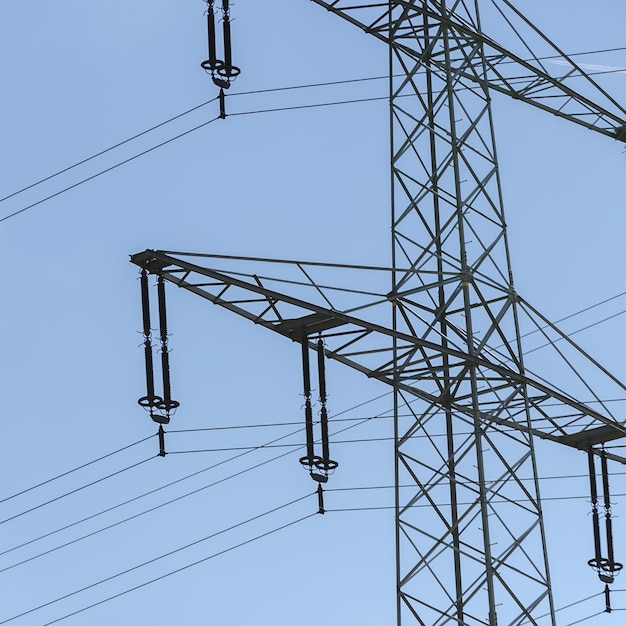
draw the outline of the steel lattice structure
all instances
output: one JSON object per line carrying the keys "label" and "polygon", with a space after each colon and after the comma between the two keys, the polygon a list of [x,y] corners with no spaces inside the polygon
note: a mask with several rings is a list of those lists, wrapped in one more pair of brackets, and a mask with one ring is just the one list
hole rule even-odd
{"label": "steel lattice structure", "polygon": [[[533,441],[538,438],[581,449],[626,435],[626,427],[599,398],[623,393],[626,387],[579,348],[515,291],[512,276],[492,120],[492,93],[504,94],[617,140],[624,139],[626,112],[506,0],[461,1],[407,0],[348,2],[313,1],[388,45],[390,80],[393,256],[389,267],[365,267],[146,250],[131,257],[135,264],[293,341],[324,339],[326,356],[392,386],[395,392],[396,486],[411,484],[411,489],[396,489],[398,623],[477,625],[536,624],[539,615],[554,613]],[[524,362],[521,336],[534,331],[551,344],[551,356],[537,363]],[[508,32],[506,48],[484,33],[483,16]],[[593,407],[576,399],[591,394],[599,402]],[[548,56],[559,60],[549,72],[543,60]],[[408,422],[397,417],[408,412],[412,417]]]}

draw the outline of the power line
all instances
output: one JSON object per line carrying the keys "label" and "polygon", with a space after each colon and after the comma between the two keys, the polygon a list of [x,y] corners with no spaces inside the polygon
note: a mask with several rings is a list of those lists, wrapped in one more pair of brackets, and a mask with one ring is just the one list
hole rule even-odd
{"label": "power line", "polygon": [[[295,449],[249,467],[216,481],[203,486],[121,520],[26,559],[0,570],[0,573],[31,561],[120,525],[190,496],[227,481],[288,455],[303,447],[303,444],[287,444],[283,447],[290,447]],[[49,533],[0,553],[1,556],[83,522],[142,498],[173,484],[169,484],[136,497]],[[391,485],[381,485],[377,486],[332,488],[327,489],[328,492],[357,491],[385,489],[393,489]],[[581,474],[573,475],[545,476],[539,477],[540,481],[572,479],[585,479],[589,477]],[[384,438],[358,439],[341,442],[333,441],[333,444],[379,441],[392,441],[391,437]],[[250,451],[281,446],[273,446],[269,443],[249,448],[233,448],[232,450],[244,449]],[[587,499],[587,496],[572,496],[570,497],[553,498],[547,497],[541,500],[548,500]],[[237,455],[201,471],[212,469],[225,462],[238,458],[243,455]],[[614,494],[614,497],[622,497],[626,494]],[[619,472],[612,475],[624,475],[626,472]],[[190,476],[198,475],[198,471]],[[295,433],[291,433],[285,436],[290,436]],[[520,481],[535,479],[529,478]],[[179,482],[184,479],[180,479],[174,482]],[[399,488],[410,487],[406,485]],[[369,508],[359,510],[370,510]]]}
{"label": "power line", "polygon": [[50,180],[109,152],[164,126],[193,112],[217,100],[217,97],[191,108],[151,127],[94,154],[41,179],[5,196],[0,199],[0,203],[5,201]]}
{"label": "power line", "polygon": [[[0,624],[5,624],[83,592],[110,581],[155,562],[237,528],[245,525],[277,511],[283,509],[312,496],[313,494],[308,494],[250,518],[197,540],[188,544],[103,579],[40,605],[4,620]],[[72,615],[92,607],[140,588],[174,574],[204,562],[281,530],[318,514],[313,513],[257,536],[248,540],[177,569],[102,601],[71,614]],[[55,623],[71,615],[67,615],[50,623]]]}
{"label": "power line", "polygon": [[[42,184],[114,150],[194,112],[218,100],[216,97],[192,107],[155,125],[87,157],[11,193],[1,198],[0,203]],[[340,85],[379,80],[387,78],[386,76],[382,76],[324,82],[264,89],[229,94],[227,97],[252,95],[276,92]]]}
{"label": "power line", "polygon": [[[1,552],[0,556],[16,550],[90,520],[165,489],[247,455],[256,450],[301,432],[303,428],[302,428],[272,440],[256,448],[248,450],[224,460],[175,480],[125,501],[50,532]],[[120,523],[130,520],[204,490],[255,469],[293,453],[296,450],[290,450],[267,460],[263,461],[229,476],[189,492],[124,520]],[[393,392],[385,392],[385,393],[355,405],[338,413],[340,415],[359,408],[388,395]],[[372,418],[361,418],[359,422],[364,423]]]}
{"label": "power line", "polygon": [[[604,595],[603,592],[600,592],[578,600],[563,606],[555,609],[554,612],[556,613],[578,605],[601,596]],[[536,619],[542,619],[546,617],[550,617],[553,613],[545,613],[545,614],[537,616]],[[520,626],[524,626],[526,624],[531,624],[531,621],[520,622]],[[573,626],[571,624],[567,626]]]}
{"label": "power line", "polygon": [[46,506],[83,490],[94,485],[102,482],[108,479],[121,474],[129,470],[137,467],[157,457],[153,455],[143,460],[91,482],[74,489],[61,495],[16,514],[2,520],[0,520],[0,525],[16,519],[22,516]]}
{"label": "power line", "polygon": [[[254,450],[249,450],[229,458],[156,488],[77,521],[1,552],[0,556],[16,550],[95,518],[172,486],[246,455]],[[86,535],[78,540],[70,542],[67,545],[83,539],[146,514],[212,487],[276,460],[294,452],[291,450],[285,453],[259,463],[207,485],[201,487],[127,518],[98,531]]]}
{"label": "power line", "polygon": [[[293,452],[293,450],[283,454],[261,462],[230,475],[159,504],[126,518],[70,541],[16,563],[3,569],[0,569],[0,573],[9,570],[86,539],[143,516],[195,494],[199,493],[213,487],[277,460]],[[126,502],[74,523],[10,549],[0,554],[2,555],[20,548],[44,538],[107,512],[153,493],[159,489],[157,489]],[[210,468],[217,467],[221,462]]]}
{"label": "power line", "polygon": [[118,168],[134,160],[189,134],[198,130],[220,119],[219,116],[194,127],[143,151],[96,173],[44,198],[5,216],[0,218],[0,222],[3,222],[35,207],[66,192],[82,185],[102,175]]}
{"label": "power line", "polygon": [[40,487],[71,474],[112,456],[142,443],[156,436],[157,435],[151,435],[144,438],[90,461],[58,475],[11,495],[0,500],[0,504],[29,492]]}
{"label": "power line", "polygon": [[[63,620],[122,596],[159,581],[173,575],[196,566],[200,564],[266,537],[280,531],[300,523],[317,515],[317,513],[312,513],[257,536],[213,554],[209,556],[167,573],[163,575],[109,597],[66,615],[51,622],[48,622],[42,626],[50,626]],[[1,624],[6,622],[0,622]]]}
{"label": "power line", "polygon": [[[89,156],[13,192],[1,198],[0,203],[5,201],[101,156],[198,110],[216,101],[216,97],[192,107],[159,123]],[[389,80],[387,75],[339,80],[269,88],[230,93],[227,97],[233,97],[282,92],[295,90],[352,84],[382,80]],[[619,47],[607,49],[575,53],[568,55],[569,57],[624,51],[626,48]],[[601,70],[593,73],[607,73],[624,71],[622,67],[613,69]],[[547,56],[537,59],[542,60],[558,59],[557,56]],[[512,63],[512,61],[503,63]]]}
{"label": "power line", "polygon": [[[18,195],[130,142],[200,109],[217,100],[214,98],[197,105],[187,110],[79,161],[1,198],[0,203]],[[95,174],[6,216],[0,218],[0,222],[7,220],[38,205],[104,174],[194,131],[218,119],[219,117],[189,130]],[[350,84],[388,79],[388,75],[308,84],[262,89],[229,94],[229,97],[253,95],[303,89]],[[247,115],[305,109],[359,103],[387,100],[389,95],[377,97],[363,98],[321,103],[272,108],[249,111],[230,113],[229,116]],[[613,48],[601,50],[576,53],[568,56],[587,55],[601,53],[620,51],[626,48]],[[624,69],[614,69],[598,70],[587,75],[594,75],[609,73]],[[537,60],[547,60],[560,58],[556,56],[547,56]]]}

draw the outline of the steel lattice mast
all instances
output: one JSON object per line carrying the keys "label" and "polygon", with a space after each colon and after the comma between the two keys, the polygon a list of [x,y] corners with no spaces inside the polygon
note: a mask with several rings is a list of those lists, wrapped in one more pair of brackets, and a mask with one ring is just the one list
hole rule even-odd
{"label": "steel lattice mast", "polygon": [[[546,320],[514,290],[506,233],[491,108],[493,92],[505,94],[613,138],[622,139],[626,112],[516,11],[507,0],[481,3],[511,28],[512,36],[532,60],[501,46],[483,33],[477,2],[407,1],[349,3],[314,1],[389,45],[390,77],[393,259],[388,269],[148,251],[132,256],[134,263],[294,341],[324,337],[327,356],[392,386],[395,393],[398,623],[477,625],[535,624],[539,615],[550,614],[555,624],[533,440],[538,437],[578,448],[624,436],[626,429],[602,402],[594,409],[578,401],[581,393],[607,396],[606,388],[624,391],[625,387]],[[559,380],[548,382],[524,363],[520,336],[538,328],[554,348],[551,364],[559,363]],[[552,76],[540,60],[549,52],[562,61],[560,76]],[[535,53],[528,47],[530,40],[539,47]]]}

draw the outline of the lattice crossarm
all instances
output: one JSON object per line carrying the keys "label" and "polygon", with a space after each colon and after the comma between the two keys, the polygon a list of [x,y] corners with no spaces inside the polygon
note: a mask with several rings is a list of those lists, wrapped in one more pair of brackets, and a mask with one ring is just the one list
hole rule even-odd
{"label": "lattice crossarm", "polygon": [[[393,0],[390,20],[389,3],[371,0],[355,3],[348,0],[311,0],[320,6],[387,44],[391,43],[397,54],[412,58],[415,62],[427,64],[439,71],[456,71],[456,81],[462,80],[466,86],[473,84],[485,92],[490,89],[620,141],[626,141],[626,110],[589,77],[583,70],[536,28],[505,0],[498,9],[508,18],[502,21],[503,27],[509,29],[511,40],[531,57],[527,58],[494,40],[480,30],[470,15],[462,15],[460,3],[453,3],[454,9],[442,11],[443,3],[420,0]],[[463,65],[457,69],[448,67],[449,60],[438,56],[434,41],[443,28],[465,42],[474,41],[482,46],[483,54],[471,63],[462,53],[457,60]],[[523,41],[526,30],[536,40],[537,50],[531,50],[529,41]],[[561,73],[549,73],[544,59],[547,55],[552,68],[562,67]],[[516,31],[517,26],[524,29],[523,33]],[[584,92],[572,86],[580,85]],[[492,7],[484,6],[483,12]]]}
{"label": "lattice crossarm", "polygon": [[[132,262],[154,273],[161,274],[168,281],[240,316],[294,341],[300,341],[302,334],[324,336],[327,357],[389,385],[394,385],[409,396],[473,417],[477,413],[465,384],[467,367],[475,368],[478,382],[485,386],[478,396],[481,408],[478,416],[485,425],[491,423],[574,447],[583,449],[587,441],[605,441],[626,436],[626,427],[609,414],[596,410],[534,376],[523,373],[489,357],[487,352],[470,356],[465,351],[446,342],[425,339],[392,329],[362,317],[357,317],[268,287],[263,283],[279,281],[266,276],[262,282],[256,273],[233,272],[227,273],[195,264],[164,253],[148,250],[131,257]],[[406,354],[406,364],[399,379],[393,365],[393,341],[401,359]],[[536,417],[528,424],[523,410],[527,403]],[[443,357],[447,359],[446,369],[454,376],[447,375],[439,381]],[[318,283],[308,284],[310,294],[318,294],[322,289]],[[498,394],[508,388],[515,391],[503,399]],[[392,302],[386,301],[380,314],[387,314]],[[284,262],[288,267],[298,269],[299,262]],[[300,287],[295,280],[280,283]],[[342,289],[336,286],[335,291],[342,295]],[[362,306],[362,312],[366,314],[369,308]],[[323,302],[326,297],[318,296],[318,301]]]}

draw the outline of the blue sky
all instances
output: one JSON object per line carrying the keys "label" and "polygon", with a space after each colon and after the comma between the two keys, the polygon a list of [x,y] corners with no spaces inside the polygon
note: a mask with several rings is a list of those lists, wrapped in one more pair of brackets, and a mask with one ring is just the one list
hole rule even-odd
{"label": "blue sky", "polygon": [[[384,101],[269,113],[253,111],[386,95],[386,81],[238,96],[268,88],[385,76],[388,56],[384,47],[306,0],[239,1],[232,6],[234,60],[243,69],[227,100],[228,117],[0,223],[4,277],[2,499],[154,434],[156,427],[136,402],[144,389],[138,273],[127,257],[146,248],[386,265],[389,257],[388,110]],[[0,59],[4,90],[1,122],[2,197],[218,95],[199,65],[206,56],[204,3],[163,0],[125,4],[34,1],[0,6]],[[298,452],[271,461],[292,448],[268,448],[226,461],[242,451],[185,453],[158,458],[155,437],[1,504],[0,574],[4,591],[0,622],[314,492],[314,485],[297,463]],[[66,624],[147,623],[317,624],[392,623],[395,617],[393,516],[390,510],[332,512],[313,517],[214,558],[209,557],[316,512],[313,496],[7,623],[42,625],[205,558],[209,560],[65,620]],[[517,290],[552,319],[559,319],[623,292],[625,218],[623,193],[624,147],[609,139],[497,97],[494,110]],[[182,403],[170,426],[171,430],[300,422],[303,418],[298,348],[185,293],[168,292],[173,396]],[[340,467],[329,483],[328,509],[391,506],[393,463],[389,391],[331,363],[328,372],[329,405],[336,441],[382,439],[332,445]],[[592,549],[585,456],[540,444],[538,448],[556,604],[559,608],[602,591],[587,562]],[[626,7],[619,1],[586,2],[558,0],[528,6],[528,15],[569,53],[622,46]],[[0,204],[0,219],[218,115],[215,101],[165,127]],[[624,379],[623,296],[563,323],[568,332],[614,317],[576,335],[578,342]],[[303,441],[298,425],[168,434],[169,452],[257,446],[284,436],[287,445]],[[599,596],[560,613],[563,626],[603,609]],[[198,489],[202,491],[61,549],[54,548]],[[626,94],[626,72],[601,75],[602,84],[621,102]],[[589,64],[626,69],[625,51],[585,57]],[[202,473],[67,529],[61,528],[196,472]],[[43,507],[39,505],[119,470],[126,471]],[[617,558],[625,560],[622,520],[615,521]],[[620,467],[614,467],[613,492],[625,493]],[[589,626],[614,623],[619,614],[588,619]],[[626,593],[614,593],[614,606],[626,608]],[[377,417],[363,423],[339,419]]]}

